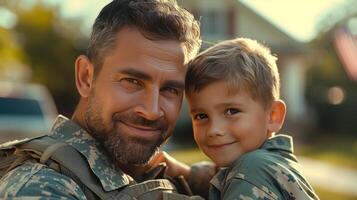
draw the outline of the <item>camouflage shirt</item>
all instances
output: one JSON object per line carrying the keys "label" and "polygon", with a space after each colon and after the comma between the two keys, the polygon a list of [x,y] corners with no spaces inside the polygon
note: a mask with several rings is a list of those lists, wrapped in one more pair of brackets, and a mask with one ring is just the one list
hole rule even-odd
{"label": "camouflage shirt", "polygon": [[255,200],[294,200],[319,199],[309,184],[300,172],[300,166],[296,158],[293,153],[292,137],[280,134],[266,141],[260,149],[244,154],[229,167],[222,169],[215,175],[211,181],[211,185],[209,193],[209,199],[226,199]]}
{"label": "camouflage shirt", "polygon": [[[0,183],[0,199],[86,199],[85,195],[78,185],[70,178],[59,173],[48,167],[33,160],[30,160],[11,171],[3,177]],[[100,181],[101,185],[105,191],[112,191],[128,185],[131,179],[131,176],[125,174],[121,171],[116,170],[115,168],[108,158],[98,146],[95,140],[84,130],[74,122],[60,115],[56,120],[49,136],[60,142],[64,142],[70,145],[80,152],[86,159],[92,171]]]}

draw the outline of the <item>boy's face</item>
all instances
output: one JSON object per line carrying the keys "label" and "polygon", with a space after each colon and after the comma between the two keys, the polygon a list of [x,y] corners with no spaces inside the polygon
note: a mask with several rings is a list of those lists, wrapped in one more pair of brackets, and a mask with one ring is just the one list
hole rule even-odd
{"label": "boy's face", "polygon": [[195,140],[202,151],[209,157],[219,166],[228,166],[243,154],[259,148],[263,144],[270,134],[268,130],[270,118],[269,109],[266,110],[260,102],[252,99],[251,94],[243,89],[241,89],[234,94],[229,94],[224,81],[220,81],[211,84],[205,87],[199,92],[194,92],[188,96],[188,100],[190,107]]}

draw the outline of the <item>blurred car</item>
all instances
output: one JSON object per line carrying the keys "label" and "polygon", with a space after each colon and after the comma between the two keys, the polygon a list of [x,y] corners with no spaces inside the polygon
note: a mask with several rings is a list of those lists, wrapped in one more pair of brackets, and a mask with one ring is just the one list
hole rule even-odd
{"label": "blurred car", "polygon": [[37,84],[0,82],[0,144],[12,140],[18,140],[46,134],[50,128],[57,115],[57,111],[52,97],[48,91],[44,86]]}

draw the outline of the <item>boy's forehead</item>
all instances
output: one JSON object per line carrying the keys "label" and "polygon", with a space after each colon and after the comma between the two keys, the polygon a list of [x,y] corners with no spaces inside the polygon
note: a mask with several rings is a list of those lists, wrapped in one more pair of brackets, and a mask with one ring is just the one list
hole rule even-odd
{"label": "boy's forehead", "polygon": [[[220,99],[221,98],[227,98],[240,96],[246,98],[248,98],[259,103],[260,104],[265,105],[263,99],[257,97],[256,92],[253,87],[245,83],[237,84],[232,84],[231,82],[223,80],[224,81],[215,81],[205,85],[197,90],[190,90],[192,91],[186,93],[186,95],[188,102],[192,105],[201,105],[204,97],[208,102],[208,100],[212,100],[218,95]],[[199,100],[201,101],[196,101]]]}

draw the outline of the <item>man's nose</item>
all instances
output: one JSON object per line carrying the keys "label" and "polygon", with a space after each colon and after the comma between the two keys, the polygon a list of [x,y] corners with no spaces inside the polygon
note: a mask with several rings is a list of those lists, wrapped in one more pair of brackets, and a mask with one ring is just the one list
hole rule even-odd
{"label": "man's nose", "polygon": [[161,107],[160,102],[160,95],[159,91],[155,91],[157,90],[146,93],[143,97],[142,97],[138,106],[136,106],[135,111],[137,113],[144,118],[148,120],[156,120],[160,118],[164,115],[164,113]]}

